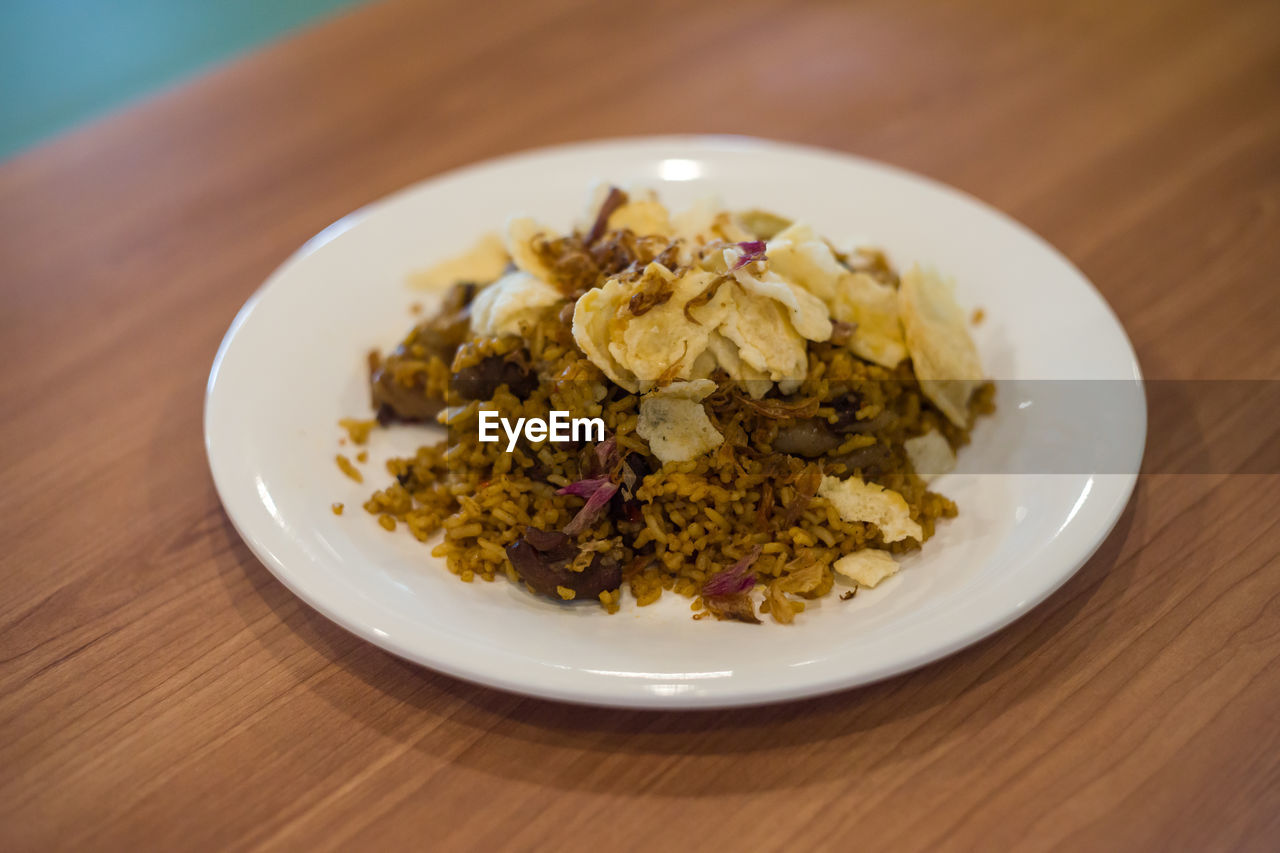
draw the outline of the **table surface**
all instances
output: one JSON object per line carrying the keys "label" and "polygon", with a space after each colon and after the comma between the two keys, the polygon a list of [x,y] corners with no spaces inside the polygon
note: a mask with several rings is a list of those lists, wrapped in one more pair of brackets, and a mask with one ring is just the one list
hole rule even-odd
{"label": "table surface", "polygon": [[286,3],[265,3],[260,0],[220,0],[195,4],[159,0],[112,0],[108,3],[77,3],[68,15],[70,4],[43,0],[5,0],[0,3],[0,78],[8,84],[0,91],[0,159],[123,104],[164,88],[176,81],[245,50],[267,42],[304,23],[354,4],[357,0],[290,0]]}
{"label": "table surface", "polygon": [[818,144],[879,158],[957,185],[1018,217],[1062,249],[1099,286],[1130,332],[1148,377],[1280,378],[1276,269],[1280,267],[1280,6],[1267,2],[1067,3],[775,4],[749,1],[676,10],[658,4],[528,3],[497,13],[474,4],[392,4],[360,8],[0,166],[0,471],[0,848],[446,846],[842,848],[1260,848],[1280,830],[1280,544],[1276,476],[1145,474],[1111,538],[1067,585],[1019,623],[945,661],[871,687],[799,703],[726,712],[646,713],[571,707],[482,689],[412,666],[350,636],[294,598],[249,554],[220,508],[205,464],[201,426],[203,385],[217,344],[240,304],[287,254],[334,218],[413,181],[489,155],[562,141],[641,133],[738,132]]}

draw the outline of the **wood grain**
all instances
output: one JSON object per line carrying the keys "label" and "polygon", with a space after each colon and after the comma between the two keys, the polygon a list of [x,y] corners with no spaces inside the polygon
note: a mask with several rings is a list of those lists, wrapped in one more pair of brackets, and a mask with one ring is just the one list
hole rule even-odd
{"label": "wood grain", "polygon": [[555,1],[487,8],[476,4],[374,4],[284,41],[0,166],[0,535],[0,849],[504,848],[1151,849],[1267,849],[1280,833],[1280,545],[1277,476],[1144,476],[1112,537],[1062,590],[1016,625],[946,661],[869,688],[785,706],[717,713],[663,714],[582,709],[500,694],[420,670],[351,637],[297,601],[250,555],[221,512],[203,458],[200,405],[211,356],[237,308],[282,258],[334,218],[412,181],[489,155],[567,140],[640,133],[732,131],[825,145],[885,160],[954,183],[1025,221],[1069,255],[1103,291],[1131,334],[1149,377],[1279,379],[1280,7],[1270,2],[869,3],[599,4]]}

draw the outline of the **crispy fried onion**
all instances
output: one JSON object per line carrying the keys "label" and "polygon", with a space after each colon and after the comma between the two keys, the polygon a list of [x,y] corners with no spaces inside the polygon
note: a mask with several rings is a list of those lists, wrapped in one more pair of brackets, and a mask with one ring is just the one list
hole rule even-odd
{"label": "crispy fried onion", "polygon": [[825,567],[809,550],[805,550],[798,556],[784,567],[783,574],[770,583],[765,594],[769,612],[775,621],[781,624],[792,624],[796,612],[789,597],[788,593],[809,596],[818,592],[827,580]]}
{"label": "crispy fried onion", "polygon": [[611,186],[605,198],[602,203],[592,227],[586,236],[584,242],[588,245],[595,243],[606,231],[609,218],[615,210],[627,203],[629,199],[627,194],[616,186]]}
{"label": "crispy fried onion", "polygon": [[639,237],[626,228],[606,232],[589,244],[583,236],[575,234],[548,240],[540,237],[534,240],[532,246],[539,259],[545,264],[556,286],[566,295],[574,298],[614,277],[629,279],[639,276],[650,263],[657,262],[673,270],[677,265],[677,247],[664,237],[652,236]]}
{"label": "crispy fried onion", "polygon": [[795,496],[786,506],[783,514],[779,522],[779,529],[786,530],[794,525],[817,493],[822,481],[823,474],[821,463],[815,462],[806,466],[796,479],[794,484]]}
{"label": "crispy fried onion", "polygon": [[659,376],[654,383],[654,388],[663,388],[671,384],[678,376],[680,372],[684,367],[684,360],[688,353],[688,340],[682,340],[683,347],[681,356],[669,365]]}
{"label": "crispy fried onion", "polygon": [[721,285],[733,277],[726,274],[721,274],[716,277],[702,292],[687,302],[683,310],[684,315],[691,323],[700,323],[697,319],[692,316],[691,311],[709,303],[713,298]]}
{"label": "crispy fried onion", "polygon": [[628,306],[629,312],[634,316],[641,316],[656,307],[670,300],[674,292],[673,280],[661,275],[650,275],[642,278],[639,288],[630,298]]}
{"label": "crispy fried onion", "polygon": [[756,585],[756,579],[749,569],[762,553],[762,545],[755,545],[745,556],[726,569],[714,574],[704,583],[701,594],[705,608],[719,619],[728,619],[755,624],[761,622],[756,615],[750,591]]}
{"label": "crispy fried onion", "polygon": [[803,398],[796,400],[787,400],[772,398],[753,399],[749,395],[738,393],[737,398],[742,404],[749,407],[765,417],[779,420],[787,419],[810,418],[816,416],[819,406],[818,398]]}

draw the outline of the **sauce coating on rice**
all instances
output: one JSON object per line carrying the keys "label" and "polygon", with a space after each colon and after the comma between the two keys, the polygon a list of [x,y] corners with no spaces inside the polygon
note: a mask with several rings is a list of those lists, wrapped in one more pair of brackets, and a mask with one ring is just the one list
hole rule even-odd
{"label": "sauce coating on rice", "polygon": [[[692,598],[695,617],[791,624],[814,598],[876,585],[897,572],[896,556],[921,547],[958,508],[925,482],[948,469],[977,416],[994,411],[992,384],[985,382],[951,285],[929,269],[898,273],[876,249],[836,250],[809,226],[760,210],[732,213],[709,201],[674,216],[652,195],[607,188],[591,204],[589,219],[562,235],[523,217],[417,280],[449,287],[439,310],[420,322],[390,355],[370,357],[370,387],[377,420],[443,424],[449,436],[386,464],[392,481],[363,504],[390,531],[401,523],[423,543],[443,534],[432,550],[464,581],[505,577],[555,601],[598,600],[610,613],[619,609],[624,586],[641,607],[670,591]],[[482,409],[514,422],[560,411],[604,421],[605,441],[552,441],[482,442],[478,426]],[[352,439],[363,445],[364,422],[346,421]]]}

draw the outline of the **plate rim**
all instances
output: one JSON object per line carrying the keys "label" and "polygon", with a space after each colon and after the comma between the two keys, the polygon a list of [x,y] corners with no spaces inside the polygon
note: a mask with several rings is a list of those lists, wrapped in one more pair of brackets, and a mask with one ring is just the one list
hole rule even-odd
{"label": "plate rim", "polygon": [[[872,684],[925,667],[997,633],[1024,616],[1053,595],[1091,559],[1111,535],[1134,494],[1148,429],[1145,386],[1137,353],[1125,327],[1101,291],[1068,257],[1027,225],[964,190],[900,166],[832,148],[736,134],[669,134],[608,137],[548,145],[506,153],[469,163],[419,179],[356,208],[320,230],[282,260],[244,302],[219,343],[205,387],[202,418],[206,459],[224,514],[250,551],[288,590],[313,609],[348,632],[403,659],[463,681],[526,696],[589,706],[660,710],[687,710],[755,706],[813,698]],[[918,182],[959,197],[1013,228],[1078,276],[1111,319],[1126,349],[1126,372],[1131,372],[1140,392],[1141,440],[1132,473],[1104,475],[1113,481],[1110,504],[1098,507],[1103,517],[1091,541],[1052,582],[996,618],[984,620],[911,660],[891,662],[851,676],[830,675],[800,688],[788,687],[770,692],[759,690],[678,693],[665,696],[640,689],[620,690],[607,694],[584,688],[575,689],[521,680],[490,672],[479,672],[407,647],[332,608],[293,578],[284,561],[257,536],[249,534],[228,499],[228,486],[219,480],[213,433],[213,410],[219,374],[227,352],[265,294],[294,263],[323,247],[399,197],[419,191],[428,185],[543,156],[629,146],[682,147],[720,153],[730,149],[834,158]]]}

